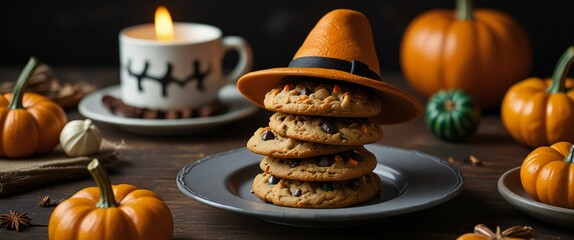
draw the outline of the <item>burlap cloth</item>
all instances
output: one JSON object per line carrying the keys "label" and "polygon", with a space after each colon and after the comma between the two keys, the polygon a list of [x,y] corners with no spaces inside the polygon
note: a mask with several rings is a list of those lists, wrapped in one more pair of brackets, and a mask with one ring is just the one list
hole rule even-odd
{"label": "burlap cloth", "polygon": [[107,167],[115,165],[117,161],[118,150],[122,148],[122,144],[113,143],[104,139],[97,153],[89,156],[75,157],[68,157],[59,146],[51,153],[24,159],[10,159],[0,158],[0,197],[1,197],[43,185],[68,179],[75,178],[89,174],[86,168],[89,162],[97,158],[103,166]]}

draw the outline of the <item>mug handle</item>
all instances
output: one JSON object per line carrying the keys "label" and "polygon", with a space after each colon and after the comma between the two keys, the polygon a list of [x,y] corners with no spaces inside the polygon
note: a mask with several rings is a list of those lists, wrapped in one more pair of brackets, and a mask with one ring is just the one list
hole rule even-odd
{"label": "mug handle", "polygon": [[226,76],[224,76],[226,83],[235,83],[240,77],[250,71],[252,67],[253,61],[253,55],[252,50],[250,46],[247,41],[240,37],[236,36],[227,36],[222,39],[222,41],[224,48],[224,52],[228,51],[233,50],[237,51],[239,55],[239,59],[237,64],[233,70]]}

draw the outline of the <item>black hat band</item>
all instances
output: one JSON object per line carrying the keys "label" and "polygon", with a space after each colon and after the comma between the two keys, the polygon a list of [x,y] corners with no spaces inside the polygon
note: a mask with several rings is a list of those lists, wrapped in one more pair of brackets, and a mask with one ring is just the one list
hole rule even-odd
{"label": "black hat band", "polygon": [[382,81],[379,75],[370,69],[368,65],[360,61],[356,60],[348,61],[339,59],[323,57],[311,56],[309,57],[302,57],[294,59],[289,63],[288,67],[293,68],[321,68],[337,70],[351,73],[352,74],[368,78],[375,80]]}

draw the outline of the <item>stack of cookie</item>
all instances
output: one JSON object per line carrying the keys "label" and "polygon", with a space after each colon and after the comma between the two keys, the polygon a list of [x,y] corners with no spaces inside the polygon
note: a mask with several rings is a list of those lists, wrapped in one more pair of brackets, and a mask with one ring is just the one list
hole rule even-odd
{"label": "stack of cookie", "polygon": [[320,79],[305,78],[302,82],[285,83],[281,88],[272,89],[265,97],[265,108],[277,112],[270,117],[269,126],[257,130],[247,143],[248,150],[265,156],[259,165],[263,173],[256,176],[252,188],[255,195],[264,200],[282,206],[312,208],[333,208],[344,207],[367,201],[380,192],[381,185],[377,175],[372,173],[377,164],[376,157],[362,146],[379,140],[384,136],[379,125],[368,118],[379,114],[380,104],[375,96],[357,86],[320,83]]}
{"label": "stack of cookie", "polygon": [[377,196],[381,189],[381,181],[373,171],[377,165],[377,158],[362,145],[379,141],[383,135],[380,125],[405,122],[422,114],[422,107],[416,98],[392,85],[382,81],[370,25],[365,15],[353,10],[339,9],[326,14],[310,32],[288,67],[267,69],[248,73],[238,80],[237,87],[244,96],[258,105],[274,112],[267,126],[257,130],[247,143],[248,149],[264,156],[260,163],[261,173],[255,176],[252,189],[255,195],[264,200],[281,206],[311,208],[332,208],[345,207],[365,202]]}

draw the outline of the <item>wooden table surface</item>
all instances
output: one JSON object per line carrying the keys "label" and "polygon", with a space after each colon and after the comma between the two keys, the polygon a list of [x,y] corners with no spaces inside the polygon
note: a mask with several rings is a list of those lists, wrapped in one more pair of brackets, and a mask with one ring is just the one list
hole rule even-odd
{"label": "wooden table surface", "polygon": [[[267,222],[256,218],[207,206],[184,195],[176,185],[176,176],[182,168],[208,155],[243,147],[256,129],[267,124],[270,112],[259,110],[256,114],[225,126],[213,132],[198,135],[168,136],[163,137],[134,134],[108,124],[97,123],[106,139],[117,142],[124,141],[127,147],[120,152],[120,164],[110,170],[112,183],[127,183],[154,191],[167,203],[174,217],[174,239],[269,239],[325,239],[329,238],[338,239],[374,238],[379,239],[453,239],[464,233],[472,232],[475,225],[482,223],[493,229],[499,226],[503,229],[516,225],[532,226],[536,231],[539,239],[574,239],[574,231],[551,225],[533,218],[513,207],[502,198],[497,189],[497,181],[504,172],[520,165],[523,159],[531,150],[515,142],[504,129],[497,112],[486,113],[475,136],[465,143],[449,143],[438,140],[427,130],[421,117],[407,123],[383,126],[384,138],[376,144],[415,150],[445,159],[451,157],[459,161],[454,166],[461,171],[465,181],[464,190],[455,198],[435,207],[402,215],[393,216],[368,224],[350,227],[328,228],[305,228],[285,226]],[[0,199],[0,213],[6,213],[10,210],[27,212],[36,226],[17,232],[0,229],[0,239],[47,239],[47,225],[53,208],[40,208],[37,204],[47,194],[54,200],[65,199],[83,188],[96,185],[90,178],[86,177],[72,181],[53,183]],[[102,87],[119,83],[117,69],[55,69],[56,73],[61,79],[75,81],[84,80]],[[399,74],[383,74],[386,80],[401,87],[408,89]],[[19,72],[9,69],[0,69],[1,81],[14,80]],[[471,154],[482,160],[482,165],[473,165],[466,160]],[[75,110],[69,113],[70,119],[82,118]]]}

